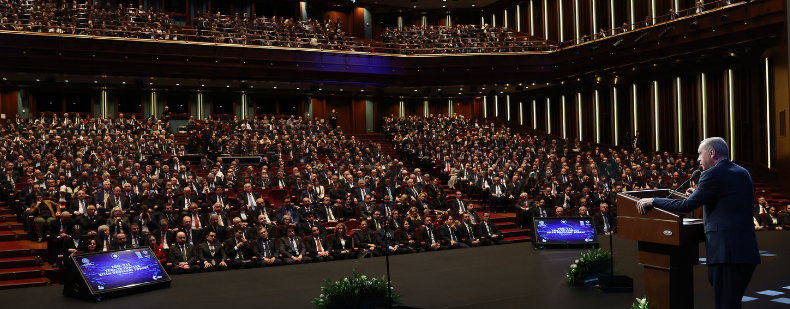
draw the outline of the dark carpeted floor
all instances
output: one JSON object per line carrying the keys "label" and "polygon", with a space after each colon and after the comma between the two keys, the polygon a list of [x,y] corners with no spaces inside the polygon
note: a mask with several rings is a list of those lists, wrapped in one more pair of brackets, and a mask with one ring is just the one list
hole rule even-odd
{"label": "dark carpeted floor", "polygon": [[[584,249],[564,249],[536,250],[528,243],[441,252],[395,256],[390,259],[393,285],[408,306],[422,308],[629,308],[634,299],[643,295],[643,268],[636,263],[636,242],[615,238],[616,271],[634,278],[635,288],[633,293],[603,293],[593,288],[565,286],[565,271]],[[384,257],[357,261],[341,261],[317,264],[175,276],[171,288],[94,304],[68,298],[62,296],[62,286],[0,291],[0,296],[5,308],[35,308],[43,305],[61,308],[144,308],[151,305],[160,308],[248,308],[252,306],[264,308],[312,308],[311,300],[319,295],[324,278],[335,280],[350,276],[352,268],[365,275],[379,278],[387,272]],[[757,299],[744,303],[744,308],[788,308],[790,305],[772,301],[790,294],[790,274],[790,267],[781,261],[790,255],[790,232],[759,232],[760,249],[777,256],[764,256],[762,265],[758,267],[746,294]],[[701,309],[712,308],[712,290],[707,281],[707,270],[705,266],[697,266],[694,271],[696,307]],[[756,292],[770,290],[785,293],[777,296],[764,296]],[[605,250],[609,249],[608,237],[600,241]],[[704,244],[700,250],[704,258]]]}

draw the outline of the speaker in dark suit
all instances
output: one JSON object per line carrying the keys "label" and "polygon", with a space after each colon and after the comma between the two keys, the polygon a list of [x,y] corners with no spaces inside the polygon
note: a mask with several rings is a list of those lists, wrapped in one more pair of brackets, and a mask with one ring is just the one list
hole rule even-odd
{"label": "speaker in dark suit", "polygon": [[761,263],[760,255],[753,222],[753,209],[754,192],[752,179],[748,171],[730,160],[727,143],[720,137],[712,137],[702,141],[698,149],[702,172],[697,187],[687,199],[666,199],[660,198],[640,200],[637,205],[641,213],[646,213],[652,207],[680,213],[688,213],[703,206],[708,272],[708,279],[714,288],[715,308],[730,308],[730,304],[740,304],[746,288],[757,265]]}

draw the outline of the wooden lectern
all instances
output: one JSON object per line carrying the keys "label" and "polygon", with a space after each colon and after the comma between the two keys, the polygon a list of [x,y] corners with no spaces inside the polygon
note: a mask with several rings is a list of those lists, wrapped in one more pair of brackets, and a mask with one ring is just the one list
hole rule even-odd
{"label": "wooden lectern", "polygon": [[[652,309],[694,309],[693,284],[693,266],[699,264],[699,243],[705,241],[703,220],[690,218],[702,218],[691,214],[680,214],[654,208],[645,215],[640,215],[636,207],[637,201],[642,198],[666,198],[673,190],[648,190],[646,191],[632,191],[619,193],[617,198],[618,210],[618,232],[621,239],[638,240],[638,261],[644,268],[645,296],[649,299]],[[670,198],[675,199],[683,199],[687,196],[675,191]],[[697,214],[701,213],[701,208],[693,212]]]}

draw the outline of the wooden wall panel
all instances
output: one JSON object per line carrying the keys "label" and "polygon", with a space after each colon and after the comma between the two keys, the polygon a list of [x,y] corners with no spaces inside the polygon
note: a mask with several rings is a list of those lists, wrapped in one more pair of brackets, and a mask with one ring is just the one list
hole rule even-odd
{"label": "wooden wall panel", "polygon": [[350,134],[354,132],[352,127],[352,123],[356,122],[354,117],[352,113],[352,109],[351,98],[347,97],[340,97],[333,96],[325,98],[325,108],[326,116],[330,113],[332,109],[336,110],[338,114],[338,124],[345,132]]}

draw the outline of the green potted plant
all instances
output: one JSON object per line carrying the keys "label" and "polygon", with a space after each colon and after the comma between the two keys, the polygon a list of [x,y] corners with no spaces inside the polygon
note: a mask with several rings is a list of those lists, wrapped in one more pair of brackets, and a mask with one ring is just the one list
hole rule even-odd
{"label": "green potted plant", "polygon": [[632,304],[632,305],[631,309],[648,309],[650,308],[649,303],[646,297],[642,298],[643,299],[636,298],[636,303]]}
{"label": "green potted plant", "polygon": [[[319,309],[328,309],[341,308],[358,309],[389,308],[390,297],[388,291],[388,284],[384,276],[381,280],[374,278],[370,279],[366,276],[359,274],[353,269],[353,277],[333,282],[329,279],[325,279],[326,286],[321,287],[322,294],[311,302]],[[402,295],[392,292],[392,306],[395,307],[401,304],[400,299]]]}
{"label": "green potted plant", "polygon": [[568,278],[567,284],[572,285],[576,285],[583,284],[599,277],[610,273],[611,269],[611,252],[603,252],[599,249],[595,249],[581,254],[581,258],[575,261],[568,270],[566,275]]}

